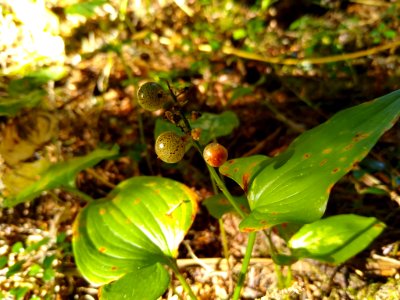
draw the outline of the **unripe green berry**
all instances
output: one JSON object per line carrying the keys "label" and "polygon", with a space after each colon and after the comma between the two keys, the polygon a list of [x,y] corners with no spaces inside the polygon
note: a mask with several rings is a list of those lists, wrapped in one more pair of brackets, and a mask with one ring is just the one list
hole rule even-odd
{"label": "unripe green berry", "polygon": [[160,109],[164,107],[171,99],[169,94],[164,90],[162,86],[155,82],[148,82],[139,87],[137,92],[138,102],[140,106],[146,110],[151,111],[155,111]]}
{"label": "unripe green berry", "polygon": [[226,161],[228,157],[228,152],[226,148],[218,143],[213,142],[207,145],[204,149],[203,153],[203,157],[206,163],[211,166],[214,167],[219,167],[226,162]]}
{"label": "unripe green berry", "polygon": [[171,131],[167,131],[159,135],[156,141],[155,146],[155,151],[158,157],[163,161],[167,163],[176,163],[180,161],[183,157],[185,153],[185,143],[184,138]]}

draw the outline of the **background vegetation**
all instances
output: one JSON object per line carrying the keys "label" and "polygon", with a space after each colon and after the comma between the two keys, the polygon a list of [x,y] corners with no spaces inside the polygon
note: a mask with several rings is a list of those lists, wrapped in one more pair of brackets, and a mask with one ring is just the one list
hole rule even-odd
{"label": "background vegetation", "polygon": [[[213,194],[206,167],[198,161],[196,151],[188,151],[183,162],[170,166],[157,160],[153,147],[157,132],[156,113],[145,112],[137,105],[136,92],[140,84],[146,81],[170,82],[176,89],[187,88],[188,110],[213,113],[234,112],[238,119],[229,114],[218,127],[231,126],[218,141],[228,147],[230,158],[261,154],[272,156],[282,152],[296,136],[326,120],[336,112],[400,88],[400,4],[396,1],[363,0],[345,1],[334,0],[272,1],[136,1],[4,0],[0,9],[0,128],[0,200],[15,194],[35,179],[36,174],[51,163],[83,155],[102,146],[119,145],[121,155],[118,159],[105,161],[79,173],[76,184],[79,189],[94,198],[104,197],[118,182],[137,175],[160,175],[178,180],[194,189],[201,201]],[[295,282],[289,292],[293,297],[315,299],[329,296],[335,299],[356,298],[399,299],[399,214],[400,194],[399,152],[400,130],[396,124],[380,140],[368,157],[363,161],[333,189],[326,215],[349,213],[376,217],[387,224],[385,232],[365,251],[342,266],[333,267],[308,261],[295,265]],[[97,290],[85,282],[76,270],[71,250],[71,223],[85,202],[73,193],[55,190],[38,196],[34,201],[0,210],[0,298],[43,299],[97,298]],[[197,260],[183,267],[189,280],[197,283],[192,287],[202,299],[223,298],[232,288],[232,277],[212,259],[223,256],[218,222],[201,206],[200,211],[180,250],[180,258],[191,257],[194,252],[209,267],[199,268]],[[282,297],[277,290],[265,242],[259,238],[244,296],[251,299],[264,296],[268,299]],[[237,231],[238,218],[229,214],[224,221],[235,266],[245,251],[245,236]],[[174,300],[181,290],[179,282],[173,281],[173,287],[163,297]]]}

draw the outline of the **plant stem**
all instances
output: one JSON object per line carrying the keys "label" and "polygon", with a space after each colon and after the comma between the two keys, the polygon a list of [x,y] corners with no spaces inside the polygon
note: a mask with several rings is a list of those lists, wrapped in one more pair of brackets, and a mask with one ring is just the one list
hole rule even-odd
{"label": "plant stem", "polygon": [[[224,183],[214,168],[210,166],[206,163],[206,165],[210,173],[212,178],[230,203],[238,214],[244,219],[247,215],[242,211],[233,198],[229,191],[226,187]],[[181,107],[179,107],[178,101],[176,96],[172,90],[168,82],[167,82],[170,93],[174,101],[177,105],[179,113],[184,123],[185,127],[184,133],[190,133],[192,128]],[[203,156],[203,148],[198,141],[192,139],[193,146],[197,149],[201,156]]]}
{"label": "plant stem", "polygon": [[250,232],[248,236],[248,241],[245,256],[242,262],[242,265],[241,270],[239,276],[238,282],[235,288],[233,297],[231,298],[234,300],[238,300],[241,294],[241,293],[244,283],[247,271],[247,269],[249,265],[252,254],[253,247],[256,239],[256,232]]}
{"label": "plant stem", "polygon": [[182,285],[183,288],[189,296],[191,300],[195,300],[197,299],[193,291],[190,286],[186,281],[183,275],[180,273],[179,268],[176,262],[176,260],[171,259],[168,264],[168,265],[173,271],[175,275],[178,279]]}
{"label": "plant stem", "polygon": [[89,203],[95,201],[92,197],[81,191],[74,187],[67,186],[63,186],[63,189],[69,192],[74,194],[83,200]]}
{"label": "plant stem", "polygon": [[247,215],[243,212],[235,201],[224,183],[213,167],[211,167],[207,164],[208,169],[212,177],[215,181],[217,185],[222,192],[233,207],[235,210],[240,216],[240,217],[245,218],[246,216]]}
{"label": "plant stem", "polygon": [[[141,115],[137,105],[137,117],[139,129],[140,143],[144,145],[146,145],[144,130],[142,115]],[[119,51],[118,53],[120,57],[123,67],[128,77],[130,84],[134,79],[133,75],[123,55],[122,51]],[[147,147],[145,147],[145,157],[148,168],[150,172],[150,174],[154,174],[153,171]]]}

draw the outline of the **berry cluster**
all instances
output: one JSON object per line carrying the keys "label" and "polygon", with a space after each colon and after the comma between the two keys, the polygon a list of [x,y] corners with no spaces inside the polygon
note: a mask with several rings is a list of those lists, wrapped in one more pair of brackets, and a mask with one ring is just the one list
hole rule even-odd
{"label": "berry cluster", "polygon": [[[158,157],[163,161],[167,163],[176,163],[183,159],[186,149],[187,140],[191,138],[194,143],[198,143],[201,132],[201,130],[197,128],[191,129],[187,121],[182,128],[175,120],[186,117],[182,114],[176,115],[170,111],[166,111],[165,115],[170,121],[178,126],[187,135],[182,137],[171,131],[164,132],[157,137],[155,145],[155,151]],[[173,107],[176,97],[171,90],[168,92],[159,84],[155,82],[148,82],[139,87],[137,94],[139,105],[144,109],[152,112],[164,108]],[[228,153],[227,148],[217,143],[210,143],[204,148],[203,157],[206,163],[212,167],[218,167],[227,161]]]}

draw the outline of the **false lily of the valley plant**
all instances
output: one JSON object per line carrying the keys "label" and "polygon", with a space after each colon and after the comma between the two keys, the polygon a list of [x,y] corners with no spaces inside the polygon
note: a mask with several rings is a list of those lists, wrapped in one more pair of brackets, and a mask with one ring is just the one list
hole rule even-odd
{"label": "false lily of the valley plant", "polygon": [[[224,157],[215,164],[207,165],[212,179],[222,192],[204,202],[212,215],[219,218],[225,213],[235,211],[242,219],[238,229],[249,233],[247,250],[232,299],[239,299],[257,232],[262,232],[269,241],[272,230],[285,238],[290,252],[281,253],[271,245],[271,255],[276,265],[289,265],[301,258],[311,258],[339,265],[367,247],[385,229],[385,224],[375,218],[348,214],[323,218],[330,192],[335,183],[365,157],[383,133],[394,125],[400,113],[400,90],[374,100],[339,112],[326,122],[302,134],[282,153],[275,157],[260,155],[232,159],[223,163],[226,150],[221,150]],[[188,186],[167,178],[147,176],[140,176],[123,181],[104,198],[91,201],[80,212],[74,223],[73,248],[76,263],[81,274],[91,283],[100,286],[100,299],[157,299],[167,290],[170,278],[168,269],[173,271],[184,287],[187,295],[193,299],[197,298],[179,271],[177,263],[179,246],[192,224],[197,212],[197,196]],[[139,91],[138,100],[144,106],[149,105],[152,111],[164,107],[170,115],[171,124],[156,126],[156,138],[166,131],[173,132],[175,140],[183,145],[167,144],[166,148],[158,143],[159,151],[167,149],[167,159],[174,163],[184,156],[184,152],[193,146],[202,154],[206,145],[217,137],[207,126],[213,122],[202,122],[202,118],[209,120],[220,116],[205,113],[198,119],[187,119],[182,104],[178,102],[172,90],[167,91],[156,83],[152,83]],[[84,157],[52,165],[40,173],[40,180],[29,185],[19,193],[8,198],[4,204],[11,206],[30,200],[47,190],[61,188],[85,196],[74,187],[74,179],[78,172],[103,160],[118,157],[118,148],[99,149]],[[243,197],[234,197],[230,194],[218,172],[219,165],[219,173],[234,180],[243,190]],[[232,118],[232,112],[225,112],[223,118]],[[178,160],[172,159],[177,152],[180,156]],[[158,103],[151,102],[153,96]]]}

